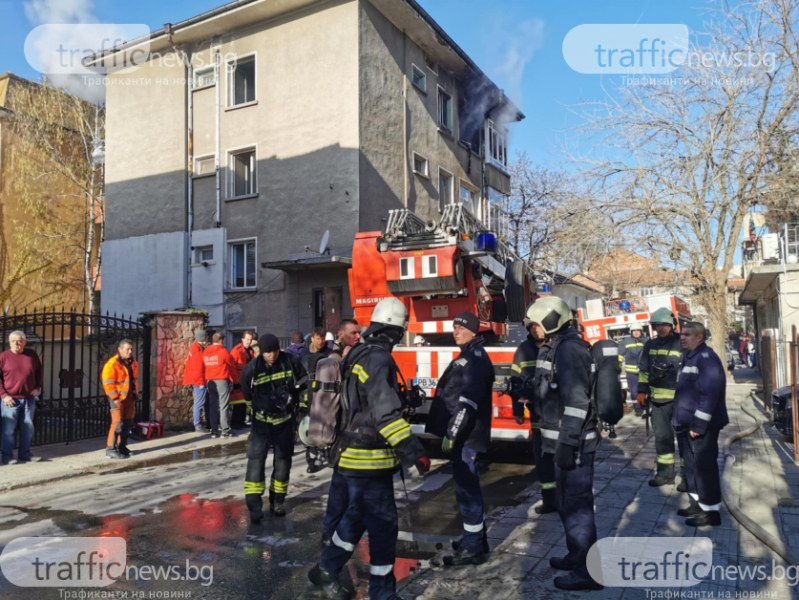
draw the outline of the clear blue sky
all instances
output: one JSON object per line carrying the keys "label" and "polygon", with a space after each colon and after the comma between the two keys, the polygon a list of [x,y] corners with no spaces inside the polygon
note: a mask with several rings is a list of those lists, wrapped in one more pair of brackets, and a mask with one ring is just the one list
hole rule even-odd
{"label": "clear blue sky", "polygon": [[[601,99],[605,90],[619,83],[619,75],[586,75],[575,72],[565,62],[562,52],[563,38],[573,27],[584,24],[683,23],[693,32],[700,29],[710,4],[709,0],[655,2],[651,0],[598,2],[580,0],[564,3],[523,0],[420,0],[421,4],[493,80],[517,102],[526,116],[524,122],[512,126],[511,154],[524,149],[535,162],[555,166],[564,160],[562,152],[564,141],[579,122],[572,109],[580,102]],[[31,0],[0,0],[0,20],[3,24],[3,34],[0,38],[0,73],[8,71],[35,80],[41,77],[26,61],[23,51],[26,35],[41,22],[54,22],[65,15],[81,15],[97,22],[114,23],[142,23],[155,30],[168,22],[177,22],[223,4],[223,0],[139,0],[135,2],[120,0],[36,0],[40,10],[38,23],[27,16],[34,4]]]}

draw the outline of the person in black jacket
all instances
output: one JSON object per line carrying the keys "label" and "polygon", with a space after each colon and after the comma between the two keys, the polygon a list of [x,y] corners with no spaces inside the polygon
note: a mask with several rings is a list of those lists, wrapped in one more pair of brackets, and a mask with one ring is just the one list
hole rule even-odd
{"label": "person in black jacket", "polygon": [[260,355],[246,365],[241,374],[241,386],[252,420],[252,427],[248,440],[247,465],[244,486],[245,498],[252,524],[260,523],[263,517],[262,506],[262,496],[265,490],[265,463],[270,445],[274,447],[273,469],[269,491],[270,511],[277,516],[286,515],[285,500],[287,494],[293,453],[295,424],[294,411],[307,377],[304,369],[298,361],[280,350],[278,339],[274,334],[265,334],[259,338]]}
{"label": "person in black jacket", "polygon": [[554,454],[560,516],[566,534],[567,556],[550,558],[550,564],[553,569],[572,571],[569,575],[554,578],[555,587],[567,590],[583,590],[602,589],[601,585],[592,579],[587,569],[586,560],[588,551],[597,538],[595,522],[593,489],[594,459],[599,440],[597,410],[591,395],[593,382],[592,371],[593,362],[588,345],[573,326],[571,310],[562,299],[552,296],[539,299],[528,308],[527,316],[535,337],[547,339],[538,352],[535,380],[541,404],[541,431],[544,453]]}
{"label": "person in black jacket", "polygon": [[396,297],[379,301],[373,312],[371,324],[364,334],[364,342],[350,350],[342,364],[342,410],[339,433],[331,453],[331,462],[346,480],[348,503],[345,513],[335,528],[330,545],[323,550],[319,562],[308,574],[310,581],[322,590],[326,598],[348,598],[352,595],[338,581],[339,573],[350,558],[363,533],[368,531],[370,563],[369,597],[373,600],[394,600],[396,596],[396,582],[393,572],[398,532],[397,510],[394,498],[393,479],[401,464],[407,468],[414,467],[423,473],[429,470],[430,463],[420,442],[412,435],[410,425],[402,416],[403,405],[398,388],[398,368],[390,353],[393,347],[404,335],[407,324],[407,309]]}
{"label": "person in black jacket", "polygon": [[484,563],[489,549],[484,522],[485,510],[479,478],[477,459],[478,453],[487,451],[490,439],[492,392],[494,377],[493,365],[483,347],[483,338],[479,333],[479,320],[473,313],[465,312],[454,318],[453,338],[462,351],[450,364],[439,379],[428,418],[427,432],[442,437],[442,450],[451,456],[456,499],[463,522],[464,534],[454,554],[444,557],[444,565],[449,566]]}

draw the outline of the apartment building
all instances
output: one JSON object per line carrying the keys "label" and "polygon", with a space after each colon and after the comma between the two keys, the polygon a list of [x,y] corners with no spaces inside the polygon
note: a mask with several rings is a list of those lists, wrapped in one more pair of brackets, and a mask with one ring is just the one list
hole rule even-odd
{"label": "apartment building", "polygon": [[[285,336],[293,329],[336,328],[340,318],[351,314],[346,276],[355,232],[380,229],[390,209],[408,207],[424,219],[435,218],[446,203],[463,202],[482,220],[501,226],[501,206],[509,192],[507,126],[524,115],[416,2],[409,0],[237,0],[91,58],[95,68],[117,63],[107,76],[106,231],[103,249],[103,310],[131,313],[185,307],[208,310],[210,324],[234,334],[245,328]],[[145,47],[148,59],[129,67],[119,57]]]}

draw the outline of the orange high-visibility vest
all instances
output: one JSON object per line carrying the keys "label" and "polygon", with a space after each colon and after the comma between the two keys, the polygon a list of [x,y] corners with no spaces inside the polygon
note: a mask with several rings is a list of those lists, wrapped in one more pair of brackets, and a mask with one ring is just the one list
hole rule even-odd
{"label": "orange high-visibility vest", "polygon": [[102,384],[105,392],[111,401],[121,401],[126,399],[133,392],[137,392],[138,372],[138,362],[134,359],[131,367],[134,378],[131,390],[131,383],[128,369],[121,363],[118,354],[107,361],[102,370]]}

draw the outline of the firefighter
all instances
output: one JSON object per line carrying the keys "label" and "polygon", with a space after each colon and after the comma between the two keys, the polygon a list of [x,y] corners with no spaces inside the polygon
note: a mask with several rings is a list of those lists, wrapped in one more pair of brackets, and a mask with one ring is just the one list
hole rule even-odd
{"label": "firefighter", "polygon": [[597,539],[594,510],[593,483],[595,452],[599,442],[598,419],[595,405],[591,398],[593,360],[587,345],[573,325],[570,308],[561,298],[548,296],[539,299],[528,308],[527,315],[533,337],[546,340],[539,350],[534,382],[540,398],[541,412],[540,428],[544,453],[554,455],[559,513],[566,533],[567,556],[550,558],[550,566],[554,569],[572,571],[569,575],[556,577],[553,582],[557,588],[568,590],[594,590],[603,588],[588,573],[586,559],[589,548]]}
{"label": "firefighter", "polygon": [[524,423],[524,408],[527,407],[530,414],[532,434],[532,447],[542,493],[543,503],[534,509],[537,514],[547,514],[558,510],[555,473],[554,454],[542,452],[542,442],[540,430],[541,410],[540,401],[535,386],[533,385],[539,350],[545,339],[536,337],[531,323],[525,318],[528,335],[516,350],[511,368],[514,373],[511,392],[514,416],[518,424]]}
{"label": "firefighter", "polygon": [[[672,426],[673,403],[679,369],[683,354],[680,344],[680,339],[675,330],[676,320],[672,312],[667,308],[659,308],[652,314],[650,321],[658,336],[647,341],[644,345],[639,365],[639,379],[637,402],[639,406],[645,407],[648,401],[650,405],[652,426],[655,436],[656,460],[657,469],[655,477],[649,480],[649,485],[655,487],[675,483],[675,453],[674,432]],[[683,485],[678,491],[686,491]]]}
{"label": "firefighter", "polygon": [[624,362],[625,375],[628,387],[629,397],[634,406],[636,416],[642,416],[644,413],[643,408],[637,403],[639,372],[639,364],[644,345],[647,339],[643,334],[642,326],[635,324],[630,327],[630,335],[623,338],[620,343],[620,355]]}
{"label": "firefighter", "polygon": [[117,345],[117,353],[106,362],[102,370],[102,384],[109,401],[111,420],[107,441],[106,456],[113,459],[127,458],[132,454],[127,447],[127,440],[135,417],[138,386],[139,365],[133,354],[134,343],[128,339],[122,339]]}
{"label": "firefighter", "polygon": [[230,352],[231,357],[236,368],[232,390],[230,394],[231,420],[231,427],[234,429],[240,429],[246,426],[248,420],[246,414],[246,401],[241,390],[240,380],[243,369],[254,357],[255,353],[252,347],[255,336],[253,331],[248,330],[243,332],[241,340]]}
{"label": "firefighter", "polygon": [[720,430],[729,423],[725,400],[726,388],[726,375],[720,359],[705,343],[706,331],[702,324],[693,322],[684,325],[680,333],[681,344],[686,353],[681,368],[675,396],[672,423],[679,439],[682,438],[681,448],[685,461],[685,473],[690,504],[688,508],[679,510],[678,515],[687,517],[686,526],[719,526],[721,522],[720,509],[722,500],[718,464],[718,441]]}
{"label": "firefighter", "polygon": [[241,385],[251,416],[252,426],[248,440],[247,465],[244,487],[245,498],[252,524],[259,524],[263,517],[262,496],[265,490],[265,463],[270,445],[274,448],[273,467],[269,491],[270,512],[276,516],[286,515],[285,500],[288,489],[294,446],[295,421],[294,414],[306,373],[300,363],[280,350],[278,339],[275,335],[267,333],[259,337],[260,354],[242,370]]}
{"label": "firefighter", "polygon": [[347,483],[348,507],[333,534],[331,545],[323,549],[319,562],[308,574],[310,581],[321,589],[327,598],[349,598],[352,594],[338,583],[339,573],[351,556],[364,532],[368,532],[370,564],[369,597],[373,600],[393,600],[396,596],[396,580],[393,572],[398,531],[397,509],[394,498],[393,477],[402,464],[407,467],[415,466],[421,473],[429,470],[430,463],[419,441],[412,436],[410,425],[402,416],[402,404],[397,383],[397,366],[390,354],[392,349],[403,337],[407,323],[407,309],[397,298],[385,298],[375,306],[369,328],[364,333],[364,342],[352,349],[342,363],[342,393],[348,400],[341,416],[340,431],[332,460]]}
{"label": "firefighter", "polygon": [[455,546],[455,554],[444,556],[444,566],[453,566],[484,563],[489,551],[485,526],[485,510],[478,472],[478,453],[487,452],[490,439],[492,393],[494,378],[493,366],[487,353],[483,348],[484,339],[479,333],[479,318],[468,310],[455,317],[453,323],[453,337],[461,353],[451,362],[438,381],[428,419],[426,431],[442,438],[442,449],[445,454],[451,454],[456,499],[463,522],[463,537]]}

